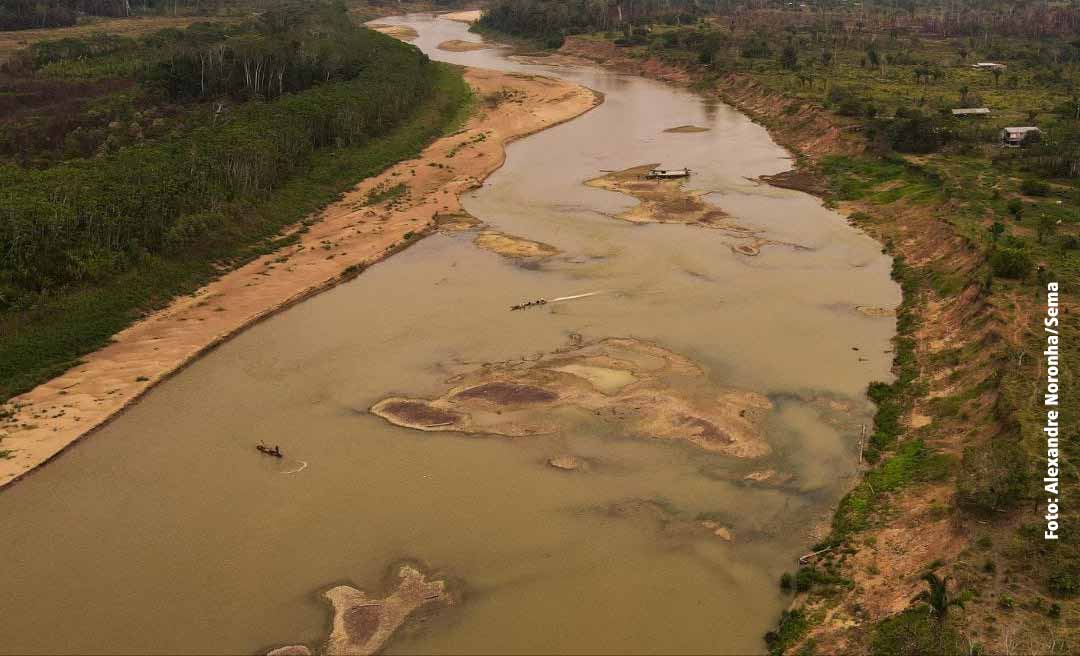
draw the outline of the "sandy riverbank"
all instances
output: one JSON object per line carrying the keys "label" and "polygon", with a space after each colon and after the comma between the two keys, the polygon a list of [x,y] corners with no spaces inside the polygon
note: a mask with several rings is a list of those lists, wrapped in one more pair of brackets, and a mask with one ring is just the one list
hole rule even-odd
{"label": "sandy riverbank", "polygon": [[472,23],[479,20],[483,10],[476,9],[454,12],[450,12],[442,15],[442,18],[467,23]]}
{"label": "sandy riverbank", "polygon": [[[226,274],[194,294],[174,300],[169,306],[117,334],[112,344],[86,356],[81,364],[9,402],[15,413],[0,425],[4,448],[12,450],[11,457],[0,460],[0,487],[6,486],[47,461],[118,414],[147,391],[217,345],[255,323],[291,305],[344,281],[434,229],[436,215],[462,212],[457,195],[476,186],[504,162],[506,143],[578,116],[602,102],[598,94],[577,85],[548,78],[466,68],[464,76],[478,97],[507,89],[517,101],[479,107],[462,131],[434,142],[417,158],[399,163],[379,175],[363,181],[317,215],[307,231],[299,229],[299,243],[260,258]],[[386,199],[372,204],[372,191]]]}

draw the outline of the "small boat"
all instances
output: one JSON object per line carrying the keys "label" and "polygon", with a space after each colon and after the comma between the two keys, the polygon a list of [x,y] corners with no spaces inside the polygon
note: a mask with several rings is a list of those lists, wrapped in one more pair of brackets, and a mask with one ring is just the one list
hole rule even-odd
{"label": "small boat", "polygon": [[255,446],[257,450],[264,454],[279,458],[283,457],[280,447],[276,445],[272,448],[263,444],[259,444]]}
{"label": "small boat", "polygon": [[648,172],[645,177],[648,179],[672,179],[689,177],[691,173],[690,169],[686,168],[680,169],[653,169]]}
{"label": "small boat", "polygon": [[535,306],[546,305],[548,301],[543,298],[541,298],[534,301],[529,301],[524,303],[511,306],[511,311],[521,310],[526,308]]}

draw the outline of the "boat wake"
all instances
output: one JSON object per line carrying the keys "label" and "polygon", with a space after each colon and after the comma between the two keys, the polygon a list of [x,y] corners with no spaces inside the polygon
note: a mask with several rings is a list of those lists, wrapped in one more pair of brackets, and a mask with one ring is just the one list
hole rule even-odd
{"label": "boat wake", "polygon": [[607,293],[606,291],[595,291],[586,293],[574,295],[555,298],[549,300],[550,303],[556,302],[576,299],[588,297],[597,295]]}
{"label": "boat wake", "polygon": [[285,475],[298,473],[302,471],[307,468],[308,464],[306,461],[300,461],[300,467],[294,470],[282,472],[281,473]]}

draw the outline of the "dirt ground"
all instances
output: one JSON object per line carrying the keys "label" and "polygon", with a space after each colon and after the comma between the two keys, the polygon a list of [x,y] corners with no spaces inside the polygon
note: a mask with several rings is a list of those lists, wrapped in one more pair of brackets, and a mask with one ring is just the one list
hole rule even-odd
{"label": "dirt ground", "polygon": [[[10,401],[13,416],[0,427],[6,449],[14,451],[11,458],[0,460],[0,487],[8,485],[117,415],[149,389],[217,345],[260,320],[350,278],[435,229],[437,215],[464,215],[457,195],[476,186],[503,163],[507,142],[571,119],[599,105],[601,97],[586,88],[544,77],[512,75],[487,70],[465,69],[465,78],[478,96],[508,89],[522,100],[477,112],[460,132],[440,139],[426,148],[418,158],[404,161],[359,184],[317,215],[307,232],[299,231],[302,223],[285,232],[298,232],[299,243],[260,258],[230,272],[190,296],[183,297],[117,334],[112,344],[83,358],[82,364]],[[407,195],[369,206],[371,190],[390,188],[402,183],[408,186]]]}

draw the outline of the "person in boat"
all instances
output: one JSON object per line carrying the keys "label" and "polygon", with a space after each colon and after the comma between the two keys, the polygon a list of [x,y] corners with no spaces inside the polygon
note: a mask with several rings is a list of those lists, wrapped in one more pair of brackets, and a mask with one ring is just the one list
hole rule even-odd
{"label": "person in boat", "polygon": [[275,445],[273,449],[261,442],[255,447],[261,452],[277,457],[282,457],[282,453],[279,446]]}

